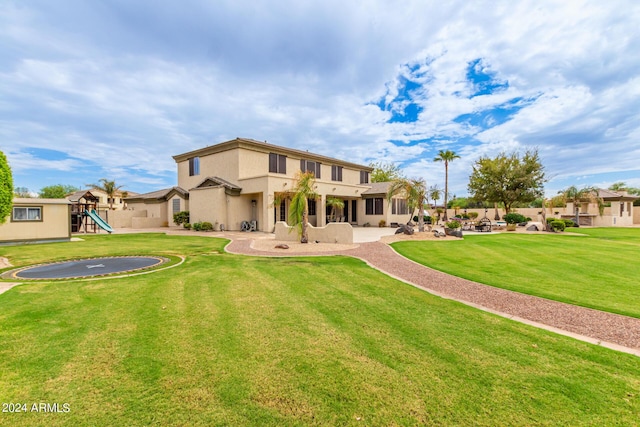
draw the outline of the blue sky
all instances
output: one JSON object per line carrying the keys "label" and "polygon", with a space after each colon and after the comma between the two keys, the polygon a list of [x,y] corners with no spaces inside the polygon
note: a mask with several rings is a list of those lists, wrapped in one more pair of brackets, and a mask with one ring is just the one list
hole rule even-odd
{"label": "blue sky", "polygon": [[170,156],[237,137],[246,137],[362,163],[381,161],[399,164],[407,175],[444,187],[444,165],[432,162],[439,149],[453,150],[462,157],[450,165],[450,192],[464,197],[473,162],[480,157],[537,147],[550,180],[545,187],[550,195],[570,185],[608,185],[619,180],[640,188],[640,3],[633,1],[455,1],[355,2],[333,1],[158,1],[5,0],[0,3],[0,149],[8,156],[16,185],[36,192],[44,186],[58,183],[79,186],[110,178],[130,191],[145,192],[176,185],[176,166]]}

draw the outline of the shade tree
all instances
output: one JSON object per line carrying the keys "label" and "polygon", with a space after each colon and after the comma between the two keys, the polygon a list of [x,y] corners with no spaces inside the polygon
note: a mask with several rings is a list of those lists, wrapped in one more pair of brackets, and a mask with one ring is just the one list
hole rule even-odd
{"label": "shade tree", "polygon": [[544,170],[537,149],[527,150],[521,157],[516,151],[509,154],[503,152],[494,158],[484,156],[475,161],[469,180],[468,191],[475,200],[481,200],[493,203],[501,203],[508,214],[515,203],[529,203],[543,196],[546,179]]}

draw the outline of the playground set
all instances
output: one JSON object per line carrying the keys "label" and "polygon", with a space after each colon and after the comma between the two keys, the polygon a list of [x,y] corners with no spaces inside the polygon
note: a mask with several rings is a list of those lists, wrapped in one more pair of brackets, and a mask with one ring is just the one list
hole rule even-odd
{"label": "playground set", "polygon": [[99,198],[93,195],[90,191],[78,194],[70,199],[72,203],[71,208],[71,229],[72,233],[97,233],[99,228],[111,233],[113,232],[113,228],[103,219],[99,215],[97,211]]}

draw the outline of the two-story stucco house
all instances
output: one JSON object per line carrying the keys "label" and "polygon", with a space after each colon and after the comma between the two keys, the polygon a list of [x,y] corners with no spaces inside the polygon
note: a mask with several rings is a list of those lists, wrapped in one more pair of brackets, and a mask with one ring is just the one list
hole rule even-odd
{"label": "two-story stucco house", "polygon": [[[387,202],[384,185],[372,185],[369,181],[371,167],[321,155],[249,139],[237,138],[232,140],[174,156],[178,171],[178,187],[141,195],[127,199],[128,207],[140,211],[162,203],[161,209],[155,209],[168,225],[172,225],[172,214],[184,210],[189,210],[191,223],[206,221],[228,230],[240,230],[243,222],[254,223],[258,231],[272,231],[276,221],[287,221],[289,212],[290,191],[296,174],[301,171],[311,171],[315,174],[318,198],[309,202],[309,222],[315,226],[322,226],[331,221],[346,222],[356,225],[369,224],[376,227],[382,219],[388,224],[406,222],[409,214],[404,200]],[[330,196],[344,201],[344,207],[333,211],[326,201]]]}

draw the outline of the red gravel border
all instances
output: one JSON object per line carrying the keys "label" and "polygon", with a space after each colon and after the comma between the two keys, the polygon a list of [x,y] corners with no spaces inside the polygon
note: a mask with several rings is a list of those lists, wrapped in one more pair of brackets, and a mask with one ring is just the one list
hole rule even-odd
{"label": "red gravel border", "polygon": [[295,256],[325,256],[340,255],[356,257],[364,261],[369,265],[388,275],[436,295],[457,301],[505,317],[595,344],[640,356],[640,319],[587,308],[493,287],[464,279],[431,269],[405,258],[396,252],[388,245],[379,241],[360,244],[358,248],[341,251],[298,254],[288,252],[278,253],[256,250],[251,247],[252,239],[234,240],[224,249],[230,253],[258,256],[286,257]]}

